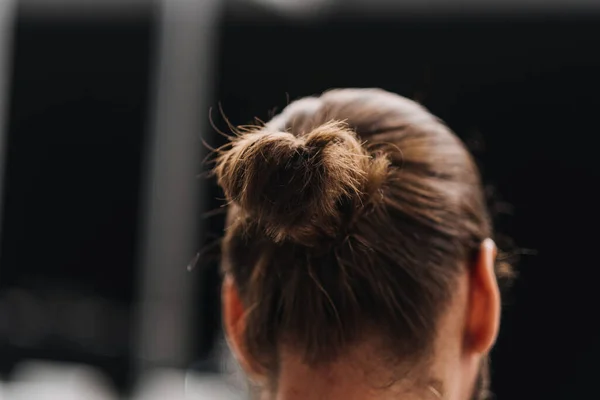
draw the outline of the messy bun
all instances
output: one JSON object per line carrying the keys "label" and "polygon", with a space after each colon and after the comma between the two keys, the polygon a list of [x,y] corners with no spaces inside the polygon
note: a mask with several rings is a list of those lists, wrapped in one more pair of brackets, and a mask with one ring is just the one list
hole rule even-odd
{"label": "messy bun", "polygon": [[354,206],[362,204],[369,193],[368,186],[382,179],[387,167],[385,160],[377,160],[369,155],[358,140],[355,133],[343,122],[333,121],[324,124],[303,135],[297,136],[287,132],[271,131],[267,128],[242,134],[234,138],[229,147],[220,153],[215,170],[219,184],[223,189],[228,200],[234,202],[246,216],[255,221],[274,242],[290,241],[310,246],[317,244],[327,237],[332,238],[339,234],[341,226],[344,222],[340,209],[343,205]]}

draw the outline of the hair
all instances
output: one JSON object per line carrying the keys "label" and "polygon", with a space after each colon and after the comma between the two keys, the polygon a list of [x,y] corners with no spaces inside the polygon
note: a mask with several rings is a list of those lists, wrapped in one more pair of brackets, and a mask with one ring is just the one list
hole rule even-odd
{"label": "hair", "polygon": [[[403,97],[378,89],[339,89],[293,102],[266,124],[236,130],[229,144],[219,150],[214,171],[230,205],[228,223],[223,244],[223,270],[232,276],[247,311],[245,342],[252,357],[267,371],[277,372],[280,345],[289,345],[302,354],[306,363],[316,365],[333,361],[349,347],[375,332],[398,359],[420,359],[429,352],[436,333],[436,323],[453,293],[457,276],[471,265],[484,239],[494,235],[477,166],[463,143],[446,125],[420,105]],[[487,368],[482,369],[477,391],[482,399],[487,388]],[[498,278],[508,277],[511,269],[497,267]]]}

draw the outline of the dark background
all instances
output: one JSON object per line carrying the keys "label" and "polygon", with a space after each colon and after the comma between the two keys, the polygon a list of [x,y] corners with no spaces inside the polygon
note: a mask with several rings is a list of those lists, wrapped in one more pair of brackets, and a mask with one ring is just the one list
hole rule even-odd
{"label": "dark background", "polygon": [[[6,305],[16,296],[7,313],[8,323],[0,339],[0,361],[7,372],[20,359],[30,357],[90,362],[109,370],[120,385],[124,385],[128,377],[128,369],[131,305],[135,295],[134,266],[136,254],[141,163],[147,116],[149,72],[152,37],[152,14],[120,21],[30,18],[20,14],[16,27],[7,145],[3,222],[0,265],[0,289]],[[32,336],[25,344],[14,343],[24,336]],[[82,324],[91,327],[80,333]]]}
{"label": "dark background", "polygon": [[[226,8],[219,22],[213,105],[220,104],[233,124],[250,123],[255,116],[267,120],[273,108],[280,110],[292,99],[337,87],[380,87],[418,100],[443,119],[474,149],[482,168],[484,179],[495,187],[500,199],[511,206],[497,226],[529,254],[521,257],[518,277],[505,308],[502,332],[493,355],[493,387],[498,399],[579,399],[595,397],[596,360],[600,354],[600,331],[595,320],[597,300],[597,227],[600,222],[597,185],[600,177],[597,143],[600,78],[600,15],[439,15],[368,17],[338,15],[311,22],[292,21],[259,10]],[[7,374],[17,361],[29,357],[81,361],[102,367],[123,390],[131,381],[131,308],[136,291],[135,272],[138,237],[141,167],[147,128],[151,66],[157,19],[149,6],[148,13],[117,21],[100,19],[84,23],[72,18],[19,18],[16,30],[9,117],[0,265],[0,369]],[[198,326],[206,332],[189,364],[207,359],[218,335],[218,278],[215,261],[203,260],[192,275],[205,289],[197,301]],[[213,217],[205,224],[213,235],[219,235],[223,217]],[[205,139],[215,147],[223,142],[213,129]],[[203,196],[213,199],[220,194],[212,184]],[[213,112],[217,125],[224,129],[223,119]],[[212,199],[209,209],[217,208],[221,203]]]}

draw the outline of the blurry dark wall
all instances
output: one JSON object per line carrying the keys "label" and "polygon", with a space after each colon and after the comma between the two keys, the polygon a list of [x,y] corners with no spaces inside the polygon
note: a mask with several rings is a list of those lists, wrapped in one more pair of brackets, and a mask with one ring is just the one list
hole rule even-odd
{"label": "blurry dark wall", "polygon": [[16,28],[7,145],[6,174],[0,264],[0,302],[3,312],[0,330],[0,367],[6,374],[18,360],[29,357],[92,363],[105,369],[121,385],[125,383],[129,368],[132,303],[134,299],[134,264],[136,256],[140,178],[147,119],[148,91],[153,22],[149,6],[148,13],[116,20],[99,16],[80,19],[75,16],[32,16],[20,8]]}
{"label": "blurry dark wall", "polygon": [[[520,16],[510,15],[421,18],[390,17],[366,20],[356,16],[337,16],[312,24],[290,21],[264,13],[259,16],[248,12],[228,15],[223,24],[220,48],[218,100],[233,124],[246,124],[256,116],[267,121],[270,110],[283,108],[288,100],[338,87],[381,87],[418,100],[447,122],[477,153],[486,182],[495,185],[500,200],[512,205],[512,215],[501,216],[497,228],[514,239],[518,247],[537,250],[537,256],[522,256],[519,266],[520,276],[505,307],[502,333],[493,355],[494,389],[499,399],[578,399],[595,397],[594,377],[599,370],[593,361],[600,356],[600,329],[593,316],[599,302],[595,280],[598,263],[593,253],[600,221],[598,185],[600,178],[596,144],[600,81],[600,16]],[[223,143],[216,134],[210,144]]]}

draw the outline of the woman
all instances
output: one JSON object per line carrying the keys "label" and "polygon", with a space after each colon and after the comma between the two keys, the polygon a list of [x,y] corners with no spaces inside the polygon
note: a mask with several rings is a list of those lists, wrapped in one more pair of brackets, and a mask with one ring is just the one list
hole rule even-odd
{"label": "woman", "polygon": [[215,174],[229,202],[228,221],[223,247],[223,304],[224,324],[230,347],[251,381],[260,389],[263,400],[325,399],[329,400],[432,399],[463,400],[487,398],[487,357],[497,336],[500,316],[499,278],[507,277],[510,271],[497,266],[491,225],[477,168],[461,141],[439,120],[413,101],[379,89],[341,89],[294,102],[264,126],[244,128],[218,154]]}

